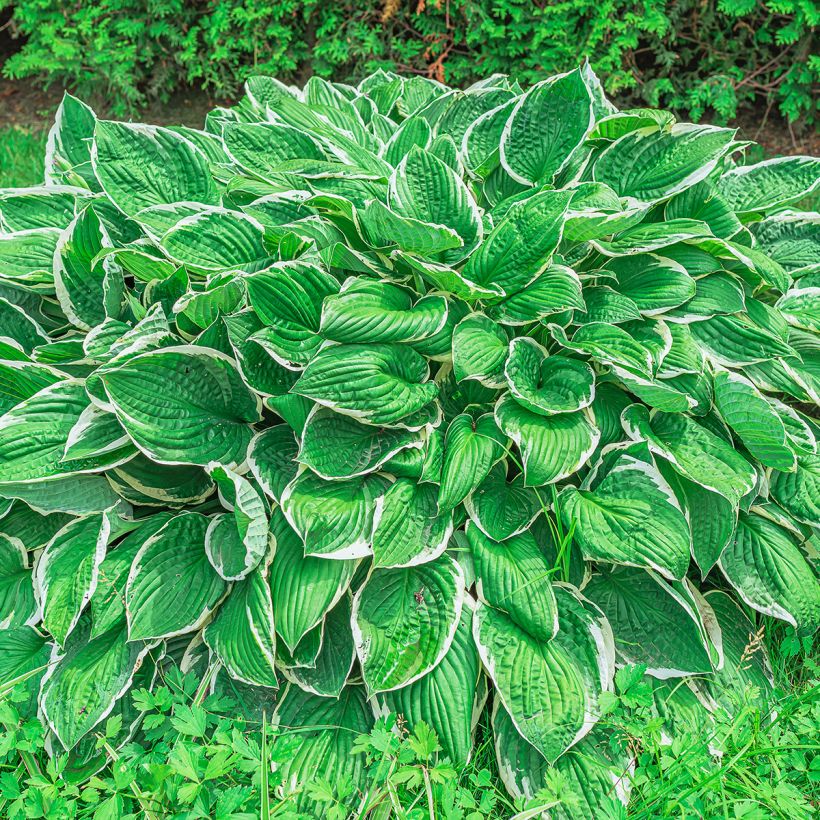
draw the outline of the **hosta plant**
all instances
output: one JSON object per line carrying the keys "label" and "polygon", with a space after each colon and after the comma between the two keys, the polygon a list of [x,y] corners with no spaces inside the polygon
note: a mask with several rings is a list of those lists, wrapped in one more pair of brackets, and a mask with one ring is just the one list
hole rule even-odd
{"label": "hosta plant", "polygon": [[199,671],[205,687],[234,687],[304,739],[285,763],[284,781],[301,811],[312,812],[304,781],[315,777],[367,787],[353,740],[387,712],[431,726],[454,764],[469,759],[478,713],[490,709],[499,769],[512,795],[530,797],[556,768],[585,796],[584,817],[625,793],[630,764],[600,721],[618,665],[646,666],[668,734],[681,719],[702,722],[751,683],[765,699],[770,675],[754,621],[770,615],[809,635],[820,622],[820,591],[812,560],[820,509],[817,405],[820,400],[820,214],[794,210],[818,185],[820,160],[797,156],[742,165],[744,144],[731,129],[681,123],[656,110],[616,111],[586,66],[527,88],[498,75],[464,90],[379,72],[354,87],[312,79],[300,91],[260,75],[237,107],[210,112],[203,131],[101,121],[79,100],[66,95],[49,138],[44,186],[0,192],[0,551],[0,687],[24,682],[56,750],[66,748],[81,771],[95,766],[94,727],[111,714],[123,715],[122,743],[139,728],[127,691],[150,683],[165,663]]}

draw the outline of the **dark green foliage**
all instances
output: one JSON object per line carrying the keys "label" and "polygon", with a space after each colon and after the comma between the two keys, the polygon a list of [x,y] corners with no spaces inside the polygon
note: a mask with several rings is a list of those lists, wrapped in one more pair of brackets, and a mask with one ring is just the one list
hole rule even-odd
{"label": "dark green foliage", "polygon": [[820,13],[814,0],[573,0],[562,3],[526,0],[383,0],[320,2],[316,0],[224,0],[205,4],[191,0],[76,0],[69,14],[61,0],[0,0],[0,10],[12,8],[11,35],[28,39],[4,67],[5,75],[68,84],[84,96],[105,93],[119,115],[156,98],[163,99],[183,84],[202,85],[217,96],[232,95],[250,70],[303,82],[312,72],[324,77],[357,79],[378,67],[423,74],[457,86],[494,72],[507,73],[526,86],[547,74],[574,68],[583,54],[589,55],[594,70],[604,78],[607,91],[625,102],[684,110],[695,120],[710,110],[720,119],[732,118],[739,108],[758,102],[777,108],[791,120],[815,121],[817,100],[810,94],[820,75],[813,34]]}

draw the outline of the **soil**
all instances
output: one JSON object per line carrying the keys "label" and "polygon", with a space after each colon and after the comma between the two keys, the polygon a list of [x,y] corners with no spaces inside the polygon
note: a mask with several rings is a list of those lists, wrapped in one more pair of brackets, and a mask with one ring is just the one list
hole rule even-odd
{"label": "soil", "polygon": [[[759,142],[766,156],[802,154],[820,156],[820,131],[810,129],[798,130],[772,111],[768,114],[762,109],[742,112],[732,125],[738,128],[738,138]],[[0,80],[0,128],[15,126],[28,130],[48,129],[62,95],[62,89],[54,85],[46,89],[27,81]],[[166,104],[154,103],[139,113],[137,119],[142,122],[162,124],[180,124],[199,128],[203,126],[205,114],[217,105],[228,105],[236,101],[213,98],[204,91],[196,88],[178,91]]]}

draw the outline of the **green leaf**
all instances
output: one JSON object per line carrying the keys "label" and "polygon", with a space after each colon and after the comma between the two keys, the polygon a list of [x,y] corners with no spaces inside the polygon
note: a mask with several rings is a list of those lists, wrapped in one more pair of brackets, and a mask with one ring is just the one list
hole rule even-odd
{"label": "green leaf", "polygon": [[356,649],[362,668],[362,675],[369,692],[378,693],[403,687],[421,678],[439,664],[452,644],[461,614],[464,598],[464,578],[461,567],[448,557],[441,557],[435,561],[404,568],[374,568],[354,599],[351,621]]}
{"label": "green leaf", "polygon": [[798,453],[797,458],[797,468],[792,474],[774,470],[770,472],[769,487],[771,495],[777,503],[797,520],[816,527],[820,521],[820,457],[811,453]]}
{"label": "green leaf", "polygon": [[402,160],[390,178],[388,204],[399,215],[452,229],[463,240],[463,246],[445,251],[441,255],[444,262],[456,262],[466,257],[482,239],[483,229],[478,208],[467,187],[456,172],[435,156],[414,146]]}
{"label": "green leaf", "polygon": [[345,282],[340,293],[329,296],[323,301],[320,332],[325,338],[348,343],[365,343],[412,342],[431,337],[442,329],[447,318],[447,303],[442,296],[428,296],[414,301],[412,292],[392,284],[352,278]]}
{"label": "green leaf", "polygon": [[351,672],[356,656],[351,629],[351,604],[349,595],[344,595],[330,612],[326,615],[322,629],[321,647],[312,666],[291,666],[284,668],[284,674],[290,681],[306,691],[324,697],[339,697]]}
{"label": "green leaf", "polygon": [[99,191],[99,184],[93,170],[91,160],[93,139],[96,123],[96,117],[90,107],[68,93],[64,93],[56,114],[54,124],[49,132],[45,156],[45,176],[47,184],[52,185],[69,184],[80,185],[93,191]]}
{"label": "green leaf", "polygon": [[537,640],[549,642],[559,630],[558,612],[551,580],[553,568],[531,532],[524,532],[501,543],[489,539],[472,524],[468,524],[466,531],[473,558],[477,579],[477,589],[480,600],[507,614],[514,624]]}
{"label": "green leaf", "polygon": [[591,712],[593,704],[581,671],[573,656],[556,641],[537,640],[521,629],[505,614],[479,602],[474,616],[473,633],[483,665],[496,688],[496,692],[518,731],[547,761],[554,762],[591,729],[594,721]]}
{"label": "green leaf", "polygon": [[795,454],[789,445],[783,422],[766,399],[749,380],[736,373],[725,371],[716,375],[714,381],[714,395],[715,407],[723,419],[737,435],[752,455],[764,465],[780,470],[791,471],[796,468]]}
{"label": "green leaf", "polygon": [[721,554],[719,565],[727,579],[746,603],[757,611],[786,621],[794,626],[799,634],[812,635],[820,622],[820,584],[806,559],[788,531],[762,515],[741,513],[734,538]]}
{"label": "green leaf", "polygon": [[377,501],[385,492],[388,482],[383,476],[374,474],[365,475],[343,481],[327,482],[308,470],[298,475],[285,489],[281,498],[282,509],[290,524],[303,540],[306,555],[322,556],[339,560],[358,559],[372,554],[372,535]]}
{"label": "green leaf", "polygon": [[217,485],[223,506],[232,510],[233,515],[217,515],[211,521],[205,538],[205,550],[211,564],[225,580],[231,581],[243,579],[262,561],[269,549],[268,520],[264,502],[247,479],[224,467],[209,465],[209,473]]}
{"label": "green leaf", "polygon": [[43,625],[61,646],[65,644],[66,640],[79,621],[80,615],[93,594],[98,582],[100,566],[104,558],[112,524],[109,515],[103,514],[76,519],[58,531],[45,547],[35,567],[35,589],[43,614]]}
{"label": "green leaf", "polygon": [[584,589],[584,594],[600,607],[611,625],[618,657],[622,663],[647,665],[649,674],[661,679],[710,673],[712,669],[705,631],[700,614],[691,602],[691,596],[668,584],[652,573],[639,569],[624,567],[594,575]]}
{"label": "green leaf", "polygon": [[503,367],[508,351],[508,339],[503,330],[483,314],[475,313],[468,315],[458,323],[453,331],[452,345],[453,372],[457,381],[476,380],[485,386],[492,388],[498,388],[504,386]]}
{"label": "green leaf", "polygon": [[729,129],[706,125],[676,124],[668,130],[646,128],[631,132],[616,140],[598,156],[593,168],[594,179],[610,186],[620,196],[633,198],[641,202],[651,203],[668,197],[696,184],[707,177],[732,144],[735,132]]}
{"label": "green leaf", "polygon": [[720,177],[716,184],[718,190],[729,206],[737,213],[748,213],[771,210],[808,196],[820,183],[820,160],[806,156],[774,157],[755,164],[731,168]]}
{"label": "green leaf", "polygon": [[662,314],[685,303],[696,295],[696,283],[683,266],[673,260],[652,254],[638,254],[630,256],[618,257],[607,260],[605,270],[614,273],[618,283],[612,283],[615,290],[631,299],[643,315],[652,316]]}
{"label": "green leaf", "polygon": [[138,641],[129,641],[124,626],[118,626],[91,640],[72,640],[66,651],[43,678],[40,701],[46,721],[64,748],[70,750],[112,711],[116,702],[131,686],[135,672],[150,646]]}
{"label": "green leaf", "polygon": [[289,650],[294,651],[300,640],[321,621],[342,597],[350,584],[357,565],[357,561],[334,560],[306,555],[299,537],[290,526],[282,513],[276,510],[271,517],[271,532],[276,541],[276,550],[271,567],[270,582],[276,630]]}
{"label": "green leaf", "polygon": [[205,155],[186,138],[168,129],[155,126],[98,121],[95,128],[91,156],[94,172],[104,192],[119,209],[130,217],[145,207],[181,202],[217,204],[217,192]]}
{"label": "green leaf", "polygon": [[211,272],[234,270],[255,271],[269,263],[270,256],[263,240],[264,230],[262,225],[250,216],[238,212],[217,208],[194,214],[181,220],[162,236],[160,247],[173,262],[203,271]]}
{"label": "green leaf", "polygon": [[312,359],[293,388],[293,392],[311,399],[326,407],[370,424],[385,426],[401,426],[402,420],[422,409],[436,397],[439,388],[428,380],[429,368],[424,358],[410,348],[393,344],[360,345],[349,344],[325,347]]}
{"label": "green leaf", "polygon": [[528,529],[542,510],[542,503],[537,490],[523,486],[523,475],[518,474],[511,481],[507,482],[507,465],[503,462],[499,462],[493,467],[488,475],[464,501],[464,506],[470,518],[485,535],[495,541],[503,541]]}
{"label": "green leaf", "polygon": [[35,600],[32,582],[32,573],[28,560],[28,555],[22,540],[0,533],[0,626],[5,629],[34,624],[39,618],[38,607]]}
{"label": "green leaf", "polygon": [[206,516],[193,512],[185,512],[174,517],[144,543],[134,560],[128,579],[125,597],[129,640],[148,640],[185,634],[199,628],[210,616],[225,594],[227,585],[210,564],[205,549],[205,539],[209,521]]}
{"label": "green leaf", "polygon": [[582,143],[593,124],[592,99],[579,69],[537,83],[518,99],[504,127],[499,146],[501,164],[514,179],[524,184],[548,183],[564,167],[572,154]]}
{"label": "green leaf", "polygon": [[704,598],[714,613],[721,631],[724,660],[723,668],[715,672],[709,683],[709,691],[731,713],[735,707],[731,697],[753,685],[759,692],[758,702],[762,708],[773,690],[773,673],[765,643],[755,639],[757,630],[736,601],[728,594],[719,590],[711,590],[705,593]]}
{"label": "green leaf", "polygon": [[498,426],[518,447],[523,462],[524,486],[536,487],[557,482],[571,475],[587,462],[596,448],[600,437],[599,431],[589,420],[584,411],[545,416],[534,413],[526,409],[513,398],[508,395],[501,398],[495,408],[495,416]]}
{"label": "green leaf", "polygon": [[551,314],[570,309],[584,310],[585,305],[581,291],[581,283],[576,273],[568,267],[553,264],[534,281],[518,293],[493,303],[487,310],[488,315],[504,325],[523,325],[546,318]]}
{"label": "green leaf", "polygon": [[244,463],[252,433],[249,424],[259,419],[260,401],[247,389],[231,358],[215,350],[182,345],[141,354],[102,374],[101,379],[118,419],[138,447],[151,459],[168,464],[189,464],[205,466],[213,462],[228,466]]}
{"label": "green leaf", "polygon": [[92,205],[82,211],[66,228],[55,248],[54,267],[55,291],[61,307],[71,323],[83,330],[88,331],[109,317],[118,317],[121,313],[125,287],[122,272],[113,257],[107,257],[99,261],[95,261],[102,250],[110,245],[111,239]]}
{"label": "green leaf", "polygon": [[[305,786],[322,779],[336,784],[349,780],[355,783],[363,783],[365,762],[362,755],[354,753],[354,744],[358,736],[369,732],[373,724],[373,717],[363,686],[346,686],[338,699],[312,695],[291,684],[277,705],[273,721],[282,730],[272,747],[272,758],[278,761],[277,766],[286,790],[294,795],[290,802],[294,809],[306,811],[312,816],[320,816],[327,803],[317,804],[311,800]],[[297,733],[301,742],[295,748],[288,738],[293,736],[290,730]],[[280,743],[285,747],[285,752],[278,750]]]}
{"label": "green leaf", "polygon": [[289,125],[278,123],[253,122],[255,123],[230,123],[223,128],[222,135],[226,150],[232,159],[245,171],[263,180],[275,180],[277,172],[299,168],[298,160],[324,160],[326,156],[324,151],[313,137]]}
{"label": "green leaf", "polygon": [[623,412],[622,419],[627,434],[635,441],[646,441],[651,451],[666,459],[683,476],[707,489],[718,493],[736,505],[742,496],[754,489],[756,477],[752,466],[724,440],[694,420],[682,415],[658,412],[651,414],[646,408],[633,404]]}
{"label": "green leaf", "polygon": [[462,272],[463,277],[481,287],[500,289],[504,295],[511,295],[525,288],[537,279],[551,265],[552,255],[560,241],[566,212],[571,196],[568,192],[545,191],[510,206],[505,216],[468,260]]}
{"label": "green leaf", "polygon": [[351,478],[375,471],[400,451],[409,448],[421,449],[424,443],[420,434],[403,428],[386,429],[360,423],[356,419],[317,405],[306,420],[297,458],[299,463],[306,465],[322,478],[329,480]]}
{"label": "green leaf", "polygon": [[567,529],[574,526],[573,534],[586,560],[651,568],[671,579],[682,579],[688,569],[690,557],[690,533],[687,521],[672,490],[655,466],[623,454],[593,489],[583,482],[580,489],[566,487],[559,496],[560,511]]}
{"label": "green leaf", "polygon": [[235,585],[211,622],[206,627],[203,633],[204,641],[221,662],[232,677],[253,686],[278,688],[274,664],[276,651],[272,598],[267,576],[268,566],[259,566]]}
{"label": "green leaf", "polygon": [[443,553],[453,532],[453,516],[449,513],[440,513],[437,488],[430,484],[418,484],[407,478],[398,478],[376,502],[372,548],[373,552],[373,567],[393,567],[412,566],[435,560]]}
{"label": "green leaf", "polygon": [[338,282],[331,276],[316,266],[300,262],[287,262],[250,276],[246,280],[249,302],[268,330],[261,330],[255,334],[255,339],[278,361],[288,368],[302,368],[310,362],[322,343],[322,338],[319,334],[323,300],[339,292]]}
{"label": "green leaf", "polygon": [[439,498],[438,502],[440,510],[452,510],[474,490],[488,474],[493,465],[503,457],[506,440],[497,427],[495,418],[489,413],[474,418],[468,413],[462,413],[452,420],[447,430]]}
{"label": "green leaf", "polygon": [[289,482],[295,477],[298,470],[297,457],[299,446],[291,428],[286,424],[278,424],[257,433],[251,441],[248,453],[248,464],[255,479],[266,495],[276,501],[280,500],[283,492]]}
{"label": "green leaf", "polygon": [[545,349],[529,337],[519,337],[510,342],[509,355],[504,368],[504,374],[512,396],[524,407],[534,413],[547,416],[577,411],[592,404],[594,396],[594,374],[590,366],[577,360],[555,355],[550,357]]}
{"label": "green leaf", "polygon": [[422,720],[434,730],[445,754],[456,767],[466,765],[471,756],[476,714],[482,705],[480,679],[481,665],[472,635],[472,610],[465,604],[451,645],[439,664],[429,673],[417,681],[401,688],[382,693],[376,698],[381,712],[401,715],[409,726],[415,726]]}

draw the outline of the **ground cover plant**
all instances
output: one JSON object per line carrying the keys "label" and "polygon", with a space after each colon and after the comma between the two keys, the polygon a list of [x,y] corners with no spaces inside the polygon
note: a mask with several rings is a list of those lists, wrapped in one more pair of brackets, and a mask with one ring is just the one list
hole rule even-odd
{"label": "ground cover plant", "polygon": [[[820,592],[814,567],[820,472],[816,443],[820,372],[817,214],[794,209],[819,185],[820,160],[795,156],[745,166],[733,129],[677,123],[664,111],[615,110],[587,66],[524,89],[496,75],[463,91],[379,71],[355,87],[312,79],[299,91],[262,75],[251,79],[240,105],[211,112],[204,131],[102,121],[74,97],[65,97],[48,141],[45,186],[0,191],[0,411],[0,567],[0,692],[16,694],[3,722],[43,726],[43,743],[78,773],[94,772],[146,728],[147,696],[132,697],[177,668],[200,681],[194,703],[230,690],[271,718],[277,796],[292,812],[369,811],[376,792],[392,808],[373,749],[392,759],[380,715],[398,715],[411,728],[421,804],[431,793],[430,748],[462,770],[472,755],[477,722],[492,738],[498,771],[511,796],[524,801],[566,782],[579,797],[561,809],[568,816],[604,816],[626,800],[632,773],[647,766],[607,717],[624,705],[651,711],[662,742],[766,704],[773,676],[759,622],[765,614],[790,625],[796,640],[813,635],[820,618]],[[715,756],[731,744],[715,731]],[[201,726],[192,712],[175,727]]]}

